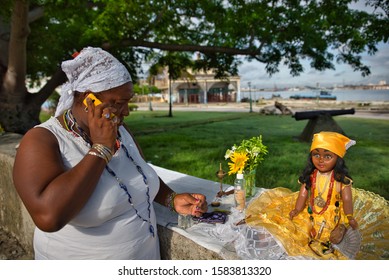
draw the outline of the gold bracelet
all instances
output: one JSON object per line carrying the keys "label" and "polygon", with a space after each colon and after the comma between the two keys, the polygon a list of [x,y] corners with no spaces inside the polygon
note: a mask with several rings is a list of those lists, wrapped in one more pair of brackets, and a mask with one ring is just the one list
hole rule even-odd
{"label": "gold bracelet", "polygon": [[93,148],[96,152],[97,150],[97,154],[100,155],[98,156],[104,159],[107,163],[110,161],[110,156],[106,153],[102,151],[99,149]]}
{"label": "gold bracelet", "polygon": [[95,151],[90,151],[89,150],[88,155],[98,156],[97,157],[104,159],[106,163],[108,163],[107,159],[102,154],[94,152]]}
{"label": "gold bracelet", "polygon": [[168,208],[170,211],[175,212],[177,213],[175,209],[174,200],[174,199],[177,194],[176,192],[171,192],[173,193],[169,194],[165,202],[165,204]]}
{"label": "gold bracelet", "polygon": [[351,214],[350,214],[346,215],[346,216],[349,221],[354,219],[353,215]]}
{"label": "gold bracelet", "polygon": [[112,151],[108,147],[101,144],[93,144],[92,147],[93,148],[102,152],[105,153],[112,155],[113,155]]}
{"label": "gold bracelet", "polygon": [[91,148],[95,150],[104,157],[107,162],[107,163],[112,159],[113,155],[112,151],[107,147],[101,144],[93,144]]}

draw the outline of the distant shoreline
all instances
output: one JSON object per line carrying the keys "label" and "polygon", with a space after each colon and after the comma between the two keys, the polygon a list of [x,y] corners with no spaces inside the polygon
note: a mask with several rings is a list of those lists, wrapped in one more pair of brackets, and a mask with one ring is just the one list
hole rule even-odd
{"label": "distant shoreline", "polygon": [[[389,90],[346,90],[348,89],[338,90],[329,91],[331,96],[335,96],[337,101],[367,102],[380,101],[389,101]],[[270,91],[256,91],[252,90],[251,92],[243,91],[240,92],[240,99],[247,98],[249,99],[251,95],[252,100],[258,100],[279,98],[285,100],[291,99],[292,96],[299,95],[318,95],[320,91],[308,89],[303,90],[293,91],[288,90],[284,91],[276,91],[278,92]]]}
{"label": "distant shoreline", "polygon": [[358,85],[356,86],[350,85],[335,87],[330,87],[318,88],[302,86],[287,87],[277,88],[278,87],[272,88],[241,88],[242,93],[243,92],[255,91],[262,92],[260,91],[268,92],[289,91],[297,91],[314,90],[318,90],[323,89],[332,91],[335,90],[335,91],[340,90],[389,90],[389,84],[384,83],[386,84],[368,85]]}
{"label": "distant shoreline", "polygon": [[[355,115],[343,115],[346,116],[351,116],[368,118],[389,119],[389,101],[356,102],[350,101],[334,101],[322,100],[318,101],[314,100],[301,100],[279,99],[265,99],[258,102],[253,102],[252,105],[253,112],[258,113],[261,109],[268,108],[274,108],[276,101],[288,107],[292,112],[316,110],[331,110],[348,109],[355,108]],[[241,102],[239,103],[231,102],[229,103],[188,104],[188,105],[176,103],[172,104],[172,111],[197,111],[220,112],[249,112],[250,105],[249,102]],[[153,102],[151,103],[153,111],[169,111],[169,104],[165,102]],[[150,110],[150,104],[146,102],[144,103],[136,103],[138,106],[140,111],[146,111]],[[279,109],[277,113],[280,113]]]}

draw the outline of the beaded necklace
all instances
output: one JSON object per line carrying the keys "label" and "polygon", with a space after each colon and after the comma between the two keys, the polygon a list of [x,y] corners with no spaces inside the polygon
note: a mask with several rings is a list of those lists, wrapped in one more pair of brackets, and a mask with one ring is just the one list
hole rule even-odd
{"label": "beaded necklace", "polygon": [[[314,199],[314,203],[318,206],[322,208],[325,206],[326,202],[323,198],[322,196],[325,192],[327,188],[329,181],[330,178],[332,173],[330,174],[328,174],[324,175],[326,179],[326,181],[322,190],[321,189],[321,185],[320,180],[319,183],[317,185],[318,194],[317,195]],[[318,171],[318,175],[320,175],[319,180],[324,176],[319,172]],[[317,181],[317,176],[316,178]]]}
{"label": "beaded necklace", "polygon": [[[152,237],[155,237],[155,231],[151,221],[151,206],[148,180],[142,168],[136,162],[130,154],[128,150],[125,146],[121,140],[121,136],[118,130],[118,137],[117,141],[125,153],[127,158],[134,164],[138,172],[138,173],[142,175],[143,181],[146,186],[146,192],[148,207],[148,219],[143,218],[133,204],[132,197],[127,187],[123,182],[116,174],[107,164],[105,168],[110,175],[115,178],[118,183],[120,187],[125,193],[127,195],[129,204],[131,205],[135,212],[138,218],[145,222],[149,223],[149,231]],[[63,117],[64,123],[67,130],[72,132],[77,137],[82,137],[91,147],[92,144],[88,136],[79,126],[70,109],[64,112]],[[76,128],[81,133],[77,133],[74,128]]]}
{"label": "beaded necklace", "polygon": [[[330,203],[334,184],[334,173],[332,170],[330,184],[328,192],[327,199],[324,206],[321,211],[317,212],[315,208],[315,203],[314,194],[316,186],[316,180],[318,171],[316,168],[311,178],[312,182],[311,188],[310,188],[308,192],[309,200],[307,211],[310,214],[309,219],[311,224],[311,228],[309,232],[310,237],[313,239],[316,237],[317,233],[315,229],[315,223],[314,218],[312,214],[314,213],[318,215],[320,215],[324,213],[327,209]],[[321,232],[323,229],[325,225],[325,221],[324,220],[321,227],[319,230],[318,238],[320,238]],[[327,181],[326,184],[328,183]]]}
{"label": "beaded necklace", "polygon": [[[128,197],[128,201],[133,208],[136,214],[139,218],[145,222],[149,223],[149,231],[154,238],[155,236],[155,231],[153,226],[151,222],[151,207],[148,180],[141,167],[137,164],[133,158],[129,153],[128,149],[124,146],[123,142],[120,140],[121,145],[120,145],[123,150],[124,150],[127,157],[136,167],[137,171],[142,175],[144,184],[146,185],[146,192],[148,207],[148,219],[143,218],[135,207],[132,201],[132,197],[128,190],[127,186],[120,179],[112,169],[107,165],[106,165],[105,169],[107,170],[109,174],[115,178],[119,185],[121,189],[125,192]],[[119,134],[119,140],[121,136]]]}
{"label": "beaded necklace", "polygon": [[[91,141],[88,135],[87,134],[78,124],[70,109],[67,109],[63,114],[63,119],[65,126],[67,130],[72,132],[76,137],[80,137],[84,139],[86,142],[92,146]],[[79,133],[74,129],[76,128],[79,132]]]}
{"label": "beaded necklace", "polygon": [[330,203],[333,189],[334,183],[334,174],[332,171],[331,175],[330,184],[328,192],[327,199],[321,211],[317,212],[315,208],[314,197],[314,193],[316,186],[316,180],[318,171],[317,168],[314,172],[312,180],[312,187],[310,198],[310,206],[313,212],[314,213],[320,215],[324,213],[327,209]]}

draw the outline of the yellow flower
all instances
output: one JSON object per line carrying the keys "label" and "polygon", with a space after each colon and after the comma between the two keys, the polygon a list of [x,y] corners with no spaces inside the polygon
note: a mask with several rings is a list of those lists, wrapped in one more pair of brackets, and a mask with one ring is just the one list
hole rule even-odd
{"label": "yellow flower", "polygon": [[231,162],[232,163],[228,163],[229,167],[229,170],[228,175],[234,174],[239,172],[241,173],[245,167],[245,165],[248,159],[247,154],[243,152],[235,152],[230,156]]}

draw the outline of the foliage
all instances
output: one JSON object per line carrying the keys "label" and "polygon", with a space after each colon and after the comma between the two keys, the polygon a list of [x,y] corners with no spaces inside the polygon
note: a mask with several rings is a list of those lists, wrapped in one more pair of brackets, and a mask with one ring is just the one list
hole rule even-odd
{"label": "foliage", "polygon": [[153,85],[144,85],[134,84],[133,90],[135,94],[146,95],[152,93],[158,93],[162,91],[155,86]]}
{"label": "foliage", "polygon": [[52,94],[51,94],[47,100],[47,103],[49,103],[49,109],[54,110],[57,108],[57,104],[58,104],[60,98],[60,94],[56,91]]}
{"label": "foliage", "polygon": [[[361,61],[361,54],[366,53],[373,55],[377,50],[376,45],[381,42],[387,42],[389,37],[388,22],[388,1],[368,0],[366,6],[375,8],[370,12],[356,10],[349,7],[356,0],[313,1],[275,1],[271,0],[255,1],[209,1],[175,0],[168,1],[86,0],[63,1],[45,0],[3,0],[0,12],[0,50],[0,100],[7,100],[0,104],[0,119],[4,126],[25,130],[34,123],[25,124],[26,120],[33,119],[39,114],[39,108],[56,87],[63,83],[64,75],[60,75],[59,67],[61,62],[71,58],[71,54],[87,46],[103,47],[121,60],[128,68],[136,83],[144,59],[157,58],[150,63],[168,67],[171,80],[183,74],[188,67],[198,70],[215,69],[215,76],[219,78],[230,74],[235,75],[242,59],[256,60],[264,64],[268,75],[278,72],[280,64],[285,64],[290,70],[291,75],[298,75],[304,71],[301,61],[307,59],[316,70],[334,69],[336,63],[346,63],[363,75],[368,75],[371,69]],[[43,78],[50,78],[37,94],[29,95],[24,86],[12,79],[24,80],[25,74],[31,84],[39,85]],[[11,41],[15,44],[27,40],[26,50],[14,51],[16,57],[8,57]],[[10,27],[13,9],[18,6],[20,11],[14,11],[14,15],[25,15],[21,11],[29,10],[28,21],[23,16],[13,17],[19,25]],[[7,75],[8,63],[16,61],[18,73]],[[9,124],[10,116],[20,115],[19,123]]]}
{"label": "foliage", "polygon": [[155,75],[159,74],[166,66],[169,75],[169,79],[175,80],[179,78],[188,77],[192,76],[186,70],[194,67],[193,61],[188,53],[182,52],[184,53],[171,52],[156,54],[147,57],[147,60],[153,64],[150,68],[150,74]]}
{"label": "foliage", "polygon": [[[309,59],[313,68],[320,70],[334,68],[334,56],[331,51],[337,52],[336,60],[349,64],[356,70],[368,75],[370,69],[361,63],[359,55],[365,51],[374,54],[376,50],[375,46],[379,41],[388,41],[389,31],[382,27],[388,25],[388,3],[384,1],[367,1],[366,6],[375,6],[374,13],[369,13],[348,8],[353,0],[321,1],[244,1],[195,1],[191,0],[169,1],[128,1],[124,0],[112,1],[107,0],[91,1],[81,0],[69,1],[35,0],[30,3],[30,12],[43,8],[45,14],[30,23],[31,31],[28,41],[28,72],[31,77],[38,78],[50,75],[62,60],[69,58],[72,53],[87,45],[104,46],[123,59],[131,69],[131,75],[136,76],[141,57],[156,50],[198,53],[197,67],[207,69],[218,69],[218,75],[227,72],[236,73],[242,55],[264,63],[269,74],[276,73],[281,62],[290,67],[291,75],[298,75],[303,70],[300,59]],[[6,1],[4,5],[9,5],[14,1]]]}
{"label": "foliage", "polygon": [[136,111],[138,109],[138,105],[133,103],[129,103],[128,106],[129,110],[132,111]]}
{"label": "foliage", "polygon": [[264,160],[264,156],[268,153],[267,145],[266,147],[262,142],[262,135],[247,139],[243,139],[239,145],[234,144],[231,149],[227,149],[224,158],[231,161],[231,163],[228,163],[229,167],[229,175],[238,173],[242,173],[245,171],[251,172],[250,171],[256,170],[257,166]]}
{"label": "foliage", "polygon": [[[188,53],[184,52],[180,53],[176,52],[167,52],[166,54],[162,54],[152,55],[146,59],[152,61],[152,65],[149,70],[151,75],[158,75],[165,68],[167,68],[169,80],[170,81],[180,78],[187,78],[192,79],[192,75],[188,72],[188,68],[193,68],[193,62],[190,57]],[[169,117],[172,117],[172,102],[169,102]],[[171,100],[172,94],[172,89],[173,88],[169,87],[170,91],[169,92],[169,100]]]}

